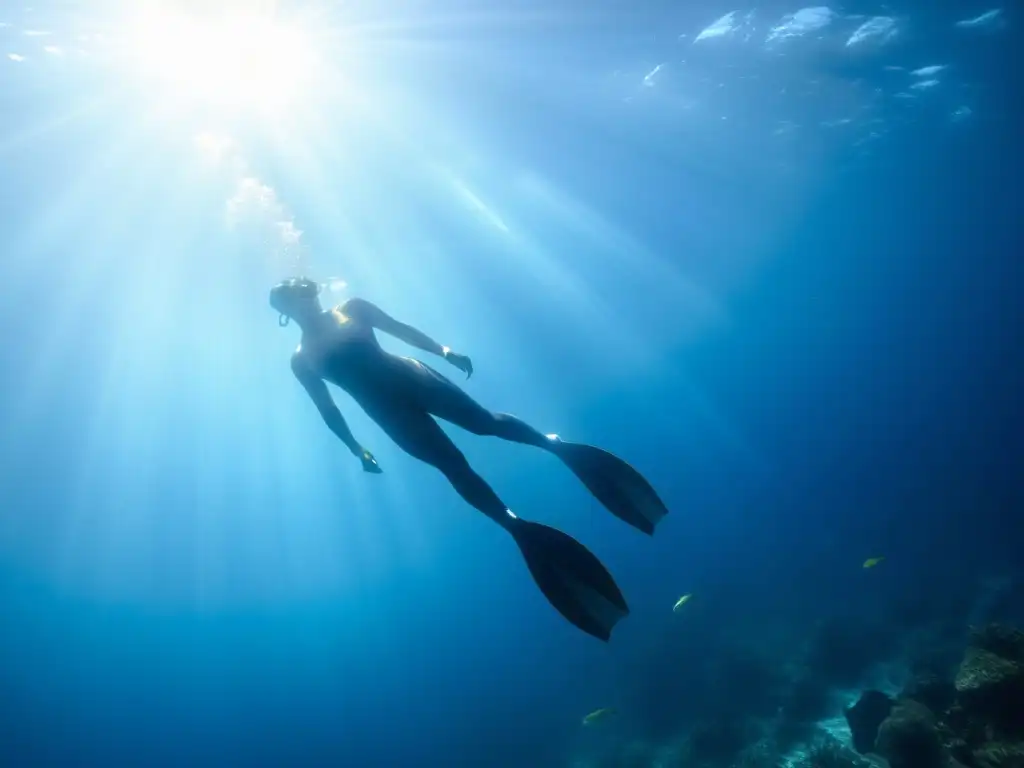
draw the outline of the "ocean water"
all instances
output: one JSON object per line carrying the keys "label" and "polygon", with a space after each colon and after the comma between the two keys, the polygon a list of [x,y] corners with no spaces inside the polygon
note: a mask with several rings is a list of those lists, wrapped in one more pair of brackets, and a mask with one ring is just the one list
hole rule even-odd
{"label": "ocean water", "polygon": [[[1024,622],[1022,261],[1020,13],[1016,6],[914,2],[831,6],[398,0],[376,3],[41,3],[0,6],[0,213],[4,226],[0,402],[0,766],[435,767],[751,766],[804,764],[816,738],[850,741],[842,711],[867,686],[895,693],[925,660],[946,669],[961,657],[969,625]],[[514,412],[545,432],[601,446],[627,459],[652,481],[671,511],[650,538],[612,517],[552,455],[449,428],[455,442],[517,514],[570,532],[603,560],[632,609],[605,644],[568,625],[541,596],[508,536],[460,500],[439,473],[404,454],[340,391],[336,402],[385,471],[368,476],[323,425],[288,369],[298,331],[277,326],[266,290],[296,272],[328,282],[332,301],[361,295],[474,360],[475,376],[459,384],[490,409]],[[616,714],[585,727],[583,716],[605,706]]]}

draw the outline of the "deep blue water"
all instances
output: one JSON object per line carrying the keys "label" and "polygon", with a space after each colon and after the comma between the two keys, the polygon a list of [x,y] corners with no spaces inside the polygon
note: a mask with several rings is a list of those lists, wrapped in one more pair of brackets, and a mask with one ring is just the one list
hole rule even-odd
{"label": "deep blue water", "polygon": [[[279,121],[167,102],[167,93],[100,54],[75,59],[75,39],[119,18],[117,8],[2,8],[0,63],[0,210],[5,223],[0,487],[0,764],[14,766],[566,766],[639,740],[667,746],[702,718],[769,714],[756,677],[816,638],[841,660],[820,665],[836,689],[866,684],[872,663],[899,663],[904,637],[927,631],[949,645],[974,621],[1024,619],[1021,510],[1024,499],[1021,196],[1019,15],[1008,5],[994,28],[954,27],[989,9],[974,4],[843,7],[828,29],[771,50],[765,31],[799,6],[758,8],[753,31],[692,43],[728,6],[447,3],[322,10],[316,26],[345,83],[307,96]],[[595,552],[615,575],[633,610],[606,646],[565,623],[540,595],[508,537],[461,501],[438,473],[404,455],[340,392],[338,402],[357,435],[377,455],[385,474],[366,476],[324,427],[287,369],[297,332],[278,328],[265,296],[286,262],[267,215],[302,229],[303,263],[470,356],[478,370],[465,388],[487,406],[625,457],[653,481],[672,512],[650,539],[606,513],[555,459],[536,450],[449,431],[516,513],[569,531]],[[243,176],[257,177],[276,197],[248,222],[225,226],[225,205]],[[192,138],[201,130],[231,135],[244,171],[204,164]],[[884,44],[845,46],[860,14],[894,16],[900,32]],[[912,68],[945,64],[936,86],[910,90]],[[620,714],[600,730],[580,726],[584,714],[611,705]],[[695,596],[680,614],[670,608],[682,593]]]}

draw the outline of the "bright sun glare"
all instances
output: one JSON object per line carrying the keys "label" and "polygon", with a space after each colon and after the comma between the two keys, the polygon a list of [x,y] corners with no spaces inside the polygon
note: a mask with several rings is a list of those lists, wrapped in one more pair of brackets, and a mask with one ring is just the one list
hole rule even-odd
{"label": "bright sun glare", "polygon": [[149,10],[128,28],[130,59],[137,72],[175,97],[206,102],[221,107],[238,107],[272,110],[282,109],[299,96],[316,71],[316,57],[305,34],[298,27],[284,25],[268,15],[239,13],[214,16],[162,10]]}

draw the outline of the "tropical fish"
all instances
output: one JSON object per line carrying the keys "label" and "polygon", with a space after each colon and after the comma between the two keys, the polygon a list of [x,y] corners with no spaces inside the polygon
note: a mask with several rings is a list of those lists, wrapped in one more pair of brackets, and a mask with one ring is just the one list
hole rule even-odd
{"label": "tropical fish", "polygon": [[863,568],[866,569],[874,567],[884,560],[884,557],[873,557],[865,560],[863,564]]}
{"label": "tropical fish", "polygon": [[616,710],[613,708],[600,708],[590,713],[583,718],[582,723],[585,726],[593,725],[601,721],[606,719],[610,716],[617,714]]}
{"label": "tropical fish", "polygon": [[677,611],[688,602],[692,598],[692,594],[688,593],[679,598],[676,602],[673,607],[673,612]]}

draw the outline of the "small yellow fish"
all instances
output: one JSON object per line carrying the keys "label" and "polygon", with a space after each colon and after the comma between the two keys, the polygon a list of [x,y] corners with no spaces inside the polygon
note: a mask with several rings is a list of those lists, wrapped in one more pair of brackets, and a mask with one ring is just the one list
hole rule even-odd
{"label": "small yellow fish", "polygon": [[692,594],[688,593],[679,598],[672,608],[673,612],[677,611],[688,602],[692,598]]}
{"label": "small yellow fish", "polygon": [[616,710],[613,708],[600,708],[583,717],[582,724],[585,726],[593,725],[605,719],[610,716],[617,714]]}
{"label": "small yellow fish", "polygon": [[872,568],[882,562],[886,558],[882,557],[874,557],[868,559],[864,561],[863,566],[864,569]]}

